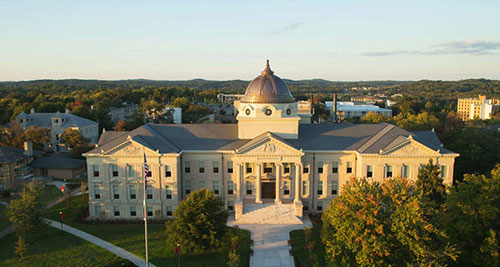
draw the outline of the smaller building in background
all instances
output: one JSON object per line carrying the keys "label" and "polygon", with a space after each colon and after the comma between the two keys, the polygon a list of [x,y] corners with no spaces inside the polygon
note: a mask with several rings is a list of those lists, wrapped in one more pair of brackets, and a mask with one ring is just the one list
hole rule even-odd
{"label": "smaller building in background", "polygon": [[137,104],[133,104],[123,103],[123,106],[119,108],[115,107],[110,107],[109,109],[109,113],[108,113],[111,118],[111,120],[115,123],[119,121],[125,121],[131,118],[134,112],[138,110],[138,106]]}
{"label": "smaller building in background", "polygon": [[33,169],[29,165],[36,157],[40,157],[43,153],[40,151],[34,151],[31,142],[25,142],[24,149],[18,148],[0,146],[0,191],[8,190],[12,190],[25,181],[33,178]]}
{"label": "smaller building in background", "polygon": [[297,102],[297,114],[300,118],[299,124],[307,124],[311,123],[311,120],[313,112],[312,107],[310,101],[306,101],[302,100]]}
{"label": "smaller building in background", "polygon": [[[374,112],[383,116],[392,117],[392,110],[379,107],[380,106],[365,104],[356,104],[353,102],[343,101],[345,102],[338,101],[336,106],[336,110],[337,120],[344,120],[350,118],[358,117],[361,118],[365,116],[370,112]],[[333,110],[333,101],[325,101],[325,105],[327,109]]]}
{"label": "smaller building in background", "polygon": [[182,124],[182,108],[174,107],[167,107],[164,109],[164,113],[170,113],[172,116],[174,125],[175,124]]}
{"label": "smaller building in background", "polygon": [[34,159],[29,165],[33,169],[33,173],[35,177],[41,177],[61,179],[74,179],[86,176],[86,161],[81,159],[75,159],[70,157],[66,155],[58,154],[52,154],[54,155],[42,157]]}
{"label": "smaller building in background", "polygon": [[355,103],[356,104],[371,104],[380,103],[384,103],[385,99],[385,98],[380,97],[376,96],[354,96],[356,97],[351,97],[351,101]]}
{"label": "smaller building in background", "polygon": [[492,114],[493,114],[500,109],[500,99],[487,99],[487,95],[479,95],[478,98],[459,98],[457,106],[457,112],[459,116],[463,121],[470,120],[477,118],[483,120],[490,119]]}
{"label": "smaller building in background", "polygon": [[56,152],[65,150],[61,144],[61,139],[60,137],[64,132],[68,128],[79,131],[85,138],[89,139],[91,144],[96,144],[98,140],[99,136],[98,123],[69,113],[67,108],[65,113],[36,113],[34,109],[32,108],[29,114],[22,112],[15,117],[15,121],[20,125],[23,130],[25,130],[31,126],[50,129],[51,135],[51,139],[48,145]]}
{"label": "smaller building in background", "polygon": [[239,100],[245,95],[241,94],[227,94],[221,93],[217,95],[217,97],[218,101],[222,103],[232,103],[236,100],[240,101]]}

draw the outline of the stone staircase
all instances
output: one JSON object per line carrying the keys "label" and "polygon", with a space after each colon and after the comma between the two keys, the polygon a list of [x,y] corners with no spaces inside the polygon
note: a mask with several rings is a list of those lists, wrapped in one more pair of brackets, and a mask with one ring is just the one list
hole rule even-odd
{"label": "stone staircase", "polygon": [[303,224],[302,220],[295,215],[295,207],[293,203],[291,204],[245,204],[243,208],[243,213],[239,219],[233,223],[238,224],[286,224],[290,225],[297,224]]}

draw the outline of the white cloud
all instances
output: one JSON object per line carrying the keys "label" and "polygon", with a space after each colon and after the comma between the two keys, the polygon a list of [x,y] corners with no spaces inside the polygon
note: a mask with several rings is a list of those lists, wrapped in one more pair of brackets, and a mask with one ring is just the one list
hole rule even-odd
{"label": "white cloud", "polygon": [[486,55],[495,54],[500,52],[500,41],[449,41],[441,44],[433,45],[432,49],[424,50],[402,50],[384,51],[368,52],[360,54],[366,56],[384,56],[407,55],[451,55],[455,54],[474,55]]}

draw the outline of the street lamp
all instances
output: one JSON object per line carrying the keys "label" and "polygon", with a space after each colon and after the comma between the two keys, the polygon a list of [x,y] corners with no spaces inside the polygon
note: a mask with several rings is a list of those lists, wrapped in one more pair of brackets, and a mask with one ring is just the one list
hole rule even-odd
{"label": "street lamp", "polygon": [[177,243],[177,248],[176,246],[175,253],[177,254],[178,260],[178,267],[180,267],[180,243]]}
{"label": "street lamp", "polygon": [[63,223],[62,225],[63,212],[61,211],[59,211],[60,219],[61,231],[63,231]]}

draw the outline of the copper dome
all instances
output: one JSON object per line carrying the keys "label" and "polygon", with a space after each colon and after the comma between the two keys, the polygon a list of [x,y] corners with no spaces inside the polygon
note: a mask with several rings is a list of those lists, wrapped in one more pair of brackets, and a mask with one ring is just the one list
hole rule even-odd
{"label": "copper dome", "polygon": [[262,72],[260,76],[256,77],[248,86],[246,90],[245,94],[241,99],[241,103],[291,103],[295,102],[295,100],[286,84],[277,76],[275,76],[269,65],[269,60],[267,60],[266,67]]}

